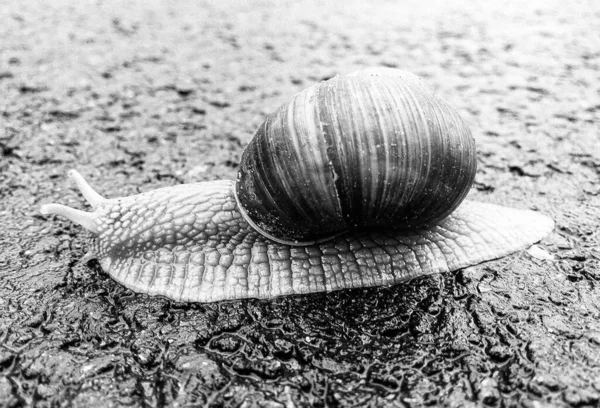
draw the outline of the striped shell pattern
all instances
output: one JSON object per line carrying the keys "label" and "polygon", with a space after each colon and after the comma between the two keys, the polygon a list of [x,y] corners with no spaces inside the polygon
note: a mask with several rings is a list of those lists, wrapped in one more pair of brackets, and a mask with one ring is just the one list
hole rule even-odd
{"label": "striped shell pattern", "polygon": [[267,237],[288,244],[306,244],[322,241],[350,230],[378,227],[410,228],[431,225],[446,217],[462,202],[473,182],[476,170],[476,152],[472,134],[456,110],[436,95],[413,74],[395,69],[377,69],[333,78],[310,87],[294,96],[264,121],[243,154],[236,186],[236,196],[242,213],[250,224]]}

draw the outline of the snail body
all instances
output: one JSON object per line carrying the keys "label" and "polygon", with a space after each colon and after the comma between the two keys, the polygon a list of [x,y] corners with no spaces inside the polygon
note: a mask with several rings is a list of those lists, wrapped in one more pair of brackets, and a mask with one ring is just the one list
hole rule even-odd
{"label": "snail body", "polygon": [[237,182],[227,180],[179,185],[124,198],[106,199],[95,192],[75,170],[69,173],[94,210],[91,214],[58,204],[43,205],[42,213],[63,215],[98,235],[85,259],[95,258],[114,279],[137,292],[166,296],[175,300],[204,302],[245,298],[265,298],[348,288],[396,284],[413,277],[454,270],[506,255],[540,240],[552,230],[554,221],[539,213],[464,200],[475,176],[475,146],[470,132],[456,111],[421,84],[417,76],[398,70],[376,70],[336,78],[314,86],[293,97],[263,123],[242,156]]}

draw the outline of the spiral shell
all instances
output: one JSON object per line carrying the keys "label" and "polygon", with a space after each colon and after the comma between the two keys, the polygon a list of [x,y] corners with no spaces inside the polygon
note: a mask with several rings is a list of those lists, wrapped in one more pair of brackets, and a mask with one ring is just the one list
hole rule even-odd
{"label": "spiral shell", "polygon": [[351,75],[337,77],[314,85],[297,94],[267,118],[259,128],[243,154],[236,184],[236,196],[242,214],[257,230],[270,238],[286,243],[301,244],[321,241],[349,230],[373,227],[410,228],[433,224],[449,215],[463,200],[472,185],[476,170],[475,144],[470,131],[456,110],[438,97],[415,76],[405,71],[388,69],[362,71]]}

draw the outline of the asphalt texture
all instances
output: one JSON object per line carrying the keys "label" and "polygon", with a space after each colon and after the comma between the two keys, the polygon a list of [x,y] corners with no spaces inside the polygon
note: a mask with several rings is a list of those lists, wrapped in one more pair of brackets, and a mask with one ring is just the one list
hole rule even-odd
{"label": "asphalt texture", "polygon": [[[7,0],[0,6],[0,389],[0,406],[147,407],[229,406],[252,407],[337,406],[588,407],[600,405],[600,3],[592,1],[427,2],[351,1],[272,2],[70,1],[26,2]],[[263,118],[296,92],[320,80],[371,66],[399,67],[414,72],[459,110],[472,129],[478,146],[478,171],[471,199],[542,211],[556,220],[555,232],[532,250],[454,272],[416,280],[397,286],[256,301],[250,300],[211,304],[187,304],[132,293],[109,278],[95,262],[82,263],[90,237],[83,229],[63,219],[38,214],[41,203],[58,202],[83,209],[89,208],[66,177],[67,169],[77,168],[103,196],[116,197],[179,183],[235,177],[241,153]]]}

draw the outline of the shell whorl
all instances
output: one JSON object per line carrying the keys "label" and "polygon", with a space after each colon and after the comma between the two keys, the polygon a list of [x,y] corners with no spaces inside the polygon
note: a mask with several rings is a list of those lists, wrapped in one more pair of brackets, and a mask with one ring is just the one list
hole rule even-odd
{"label": "shell whorl", "polygon": [[432,224],[446,217],[462,202],[473,182],[476,169],[475,144],[470,131],[455,109],[439,98],[414,75],[403,71],[390,69],[365,71],[332,79],[309,87],[292,98],[264,121],[243,154],[237,180],[236,195],[242,213],[251,224],[268,237],[290,244],[319,241],[349,230],[375,226],[412,227]]}

